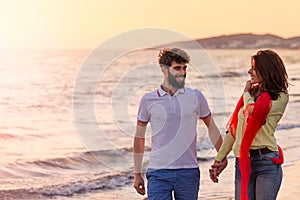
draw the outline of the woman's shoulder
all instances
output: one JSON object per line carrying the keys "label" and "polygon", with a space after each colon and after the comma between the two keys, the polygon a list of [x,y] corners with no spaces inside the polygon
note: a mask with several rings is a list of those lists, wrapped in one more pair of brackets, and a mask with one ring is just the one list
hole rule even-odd
{"label": "woman's shoulder", "polygon": [[288,101],[289,99],[289,94],[285,92],[281,92],[280,91],[278,100],[281,101]]}
{"label": "woman's shoulder", "polygon": [[289,99],[289,94],[285,92],[280,92],[278,97],[277,99],[272,101],[272,104],[285,105],[288,103]]}

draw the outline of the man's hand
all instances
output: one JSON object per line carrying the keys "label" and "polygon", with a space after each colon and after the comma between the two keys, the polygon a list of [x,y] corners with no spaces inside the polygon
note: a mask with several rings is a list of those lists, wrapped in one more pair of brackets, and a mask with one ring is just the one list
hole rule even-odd
{"label": "man's hand", "polygon": [[135,173],[134,176],[134,187],[135,189],[139,194],[144,195],[145,193],[144,179],[143,178],[141,174],[142,173]]}
{"label": "man's hand", "polygon": [[227,158],[225,158],[221,161],[217,161],[215,160],[213,165],[211,165],[211,168],[209,170],[209,174],[211,179],[214,183],[218,183],[218,177],[221,172],[227,167],[228,162]]}

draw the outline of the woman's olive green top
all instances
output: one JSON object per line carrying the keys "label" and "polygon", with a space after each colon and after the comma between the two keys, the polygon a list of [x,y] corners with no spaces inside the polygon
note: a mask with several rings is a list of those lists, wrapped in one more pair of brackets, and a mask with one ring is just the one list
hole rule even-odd
{"label": "woman's olive green top", "polygon": [[[277,151],[276,139],[274,135],[276,127],[284,112],[289,99],[289,95],[287,93],[281,92],[277,100],[273,100],[271,109],[266,119],[266,123],[262,126],[256,135],[249,149],[258,149],[267,147],[269,149],[273,151]],[[244,108],[249,104],[254,103],[254,99],[249,92],[245,92],[243,97],[244,101],[244,107],[241,108],[238,114],[238,122],[236,132],[236,137],[234,140],[233,136],[229,133],[225,135],[222,145],[216,157],[216,161],[220,161],[222,160],[227,156],[232,149],[235,157],[239,157],[240,147],[241,142],[243,133],[242,129],[244,121],[244,117],[243,112]]]}

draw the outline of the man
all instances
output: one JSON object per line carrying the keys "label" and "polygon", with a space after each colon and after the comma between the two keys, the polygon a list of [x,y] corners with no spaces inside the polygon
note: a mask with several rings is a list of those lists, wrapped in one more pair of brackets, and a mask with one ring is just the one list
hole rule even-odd
{"label": "man", "polygon": [[172,192],[176,200],[194,200],[198,199],[200,173],[197,161],[196,147],[197,131],[197,119],[201,118],[208,128],[210,138],[216,149],[220,148],[222,142],[222,138],[211,116],[211,113],[206,100],[202,93],[198,90],[193,90],[184,86],[185,82],[187,66],[190,60],[188,54],[184,51],[177,48],[171,49],[164,49],[160,51],[158,60],[164,77],[163,84],[156,90],[143,96],[140,103],[137,121],[137,125],[134,143],[134,187],[139,194],[144,195],[145,193],[144,180],[142,174],[142,162],[144,151],[146,126],[149,121],[152,129],[151,142],[151,149],[148,168],[146,174],[148,182],[148,199],[151,200],[157,199],[162,200],[167,200],[172,199]]}

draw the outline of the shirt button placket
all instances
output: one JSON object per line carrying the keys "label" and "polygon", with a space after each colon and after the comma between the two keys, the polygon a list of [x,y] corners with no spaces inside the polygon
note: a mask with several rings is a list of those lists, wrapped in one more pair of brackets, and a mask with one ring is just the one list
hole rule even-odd
{"label": "shirt button placket", "polygon": [[172,97],[171,97],[170,101],[171,113],[176,113],[176,103],[175,105],[176,97],[174,96]]}

